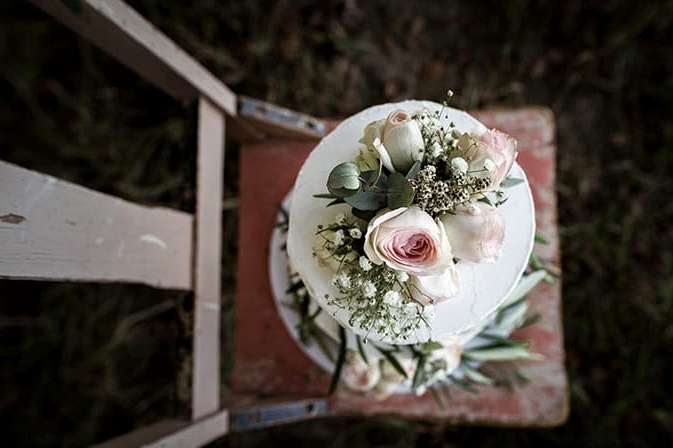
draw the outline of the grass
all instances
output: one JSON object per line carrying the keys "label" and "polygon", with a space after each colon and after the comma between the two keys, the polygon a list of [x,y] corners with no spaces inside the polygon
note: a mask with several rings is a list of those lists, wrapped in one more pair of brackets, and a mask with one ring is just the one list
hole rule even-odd
{"label": "grass", "polygon": [[[151,0],[129,2],[237,92],[264,99],[321,117],[343,117],[372,104],[406,98],[441,99],[448,88],[455,90],[454,104],[462,108],[537,104],[551,107],[557,119],[559,212],[563,260],[564,319],[568,371],[571,382],[571,414],[568,424],[553,430],[433,427],[394,420],[311,422],[238,436],[222,444],[256,446],[283,440],[295,445],[356,446],[661,446],[673,443],[673,362],[673,202],[673,115],[673,63],[668,56],[673,38],[673,1],[542,2],[515,0],[500,2],[370,2],[338,1],[212,2],[201,0],[182,5]],[[98,441],[151,419],[185,412],[178,385],[189,342],[179,316],[189,316],[189,299],[135,286],[43,284],[32,282],[0,283],[0,412],[3,440],[11,446],[78,446]],[[194,104],[173,101],[30,5],[11,0],[0,5],[0,93],[0,152],[1,158],[142,203],[167,205],[189,211],[193,206]],[[235,208],[225,211],[225,259],[230,262],[235,251]],[[231,148],[225,196],[236,198],[236,148]],[[224,271],[225,300],[231,300],[233,270]]]}

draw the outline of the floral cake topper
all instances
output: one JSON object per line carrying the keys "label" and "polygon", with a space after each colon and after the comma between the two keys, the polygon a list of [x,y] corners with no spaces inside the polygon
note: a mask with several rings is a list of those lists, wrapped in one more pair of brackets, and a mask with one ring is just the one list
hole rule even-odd
{"label": "floral cake topper", "polygon": [[319,263],[333,271],[333,284],[339,294],[328,298],[328,302],[349,311],[349,325],[398,340],[404,340],[421,327],[429,328],[434,315],[434,306],[456,295],[461,287],[456,265],[460,263],[493,263],[499,259],[505,235],[505,223],[498,207],[506,201],[505,187],[521,181],[507,177],[517,155],[517,143],[511,136],[494,129],[472,133],[460,132],[453,123],[443,124],[442,109],[433,112],[424,109],[415,111],[397,110],[365,126],[359,143],[359,155],[353,160],[347,160],[333,167],[326,181],[327,193],[315,196],[332,200],[328,205],[347,203],[352,212],[337,214],[332,222],[318,226],[313,244],[313,253]]}

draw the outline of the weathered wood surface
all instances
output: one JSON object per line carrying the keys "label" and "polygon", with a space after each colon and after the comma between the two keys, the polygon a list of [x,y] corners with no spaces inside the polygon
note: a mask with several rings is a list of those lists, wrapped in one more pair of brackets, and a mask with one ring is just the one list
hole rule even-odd
{"label": "weathered wood surface", "polygon": [[144,207],[42,174],[0,161],[0,277],[48,280],[55,280],[135,282],[162,288],[188,290],[192,288],[191,239],[193,218],[189,214],[169,209]]}
{"label": "weathered wood surface", "polygon": [[167,420],[161,421],[94,446],[93,448],[131,448],[135,447],[152,448],[187,448],[203,446],[227,434],[229,430],[229,411],[223,410],[207,418],[192,422],[183,420]]}
{"label": "weathered wood surface", "polygon": [[67,2],[56,0],[30,0],[37,6],[83,37],[105,50],[109,55],[115,58],[170,95],[180,99],[204,96],[232,117],[236,115],[237,99],[235,94],[194,59],[134,10],[119,0],[81,0],[77,2],[81,7],[81,11],[75,11],[66,6]]}
{"label": "weathered wood surface", "polygon": [[219,410],[220,364],[220,308],[221,304],[220,279],[222,228],[221,221],[221,210],[223,179],[225,129],[225,114],[207,99],[202,97],[199,103],[197,174],[197,196],[194,271],[195,313],[193,351],[192,418],[197,419]]}
{"label": "weathered wood surface", "polygon": [[[278,316],[271,296],[267,270],[268,244],[277,214],[277,206],[290,188],[303,161],[314,146],[310,143],[275,142],[244,146],[241,157],[239,256],[237,296],[235,364],[232,387],[235,394],[246,396],[248,404],[256,398],[325,396],[331,376],[310,360],[295,343]],[[440,409],[432,396],[397,395],[381,401],[350,392],[341,386],[330,400],[331,415],[393,415],[422,420],[490,425],[551,426],[561,424],[568,416],[568,388],[564,362],[563,336],[561,318],[560,280],[554,285],[541,284],[528,296],[532,311],[540,314],[540,321],[517,334],[518,338],[532,340],[532,350],[543,355],[543,360],[522,365],[522,369],[532,381],[512,394],[503,389],[483,388],[475,395],[453,387],[451,405]],[[560,266],[556,217],[554,124],[551,112],[542,108],[527,108],[519,110],[481,111],[473,113],[488,126],[497,127],[519,139],[519,161],[528,174],[536,204],[537,229],[551,241],[551,245],[535,247],[542,259],[554,266]]]}

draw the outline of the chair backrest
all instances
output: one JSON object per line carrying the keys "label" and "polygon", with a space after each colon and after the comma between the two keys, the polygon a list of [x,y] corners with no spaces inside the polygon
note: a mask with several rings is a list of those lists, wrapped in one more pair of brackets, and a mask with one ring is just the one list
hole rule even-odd
{"label": "chair backrest", "polygon": [[198,99],[196,210],[193,215],[174,210],[142,206],[0,161],[0,278],[19,279],[144,283],[159,288],[194,291],[194,309],[192,388],[192,422],[174,422],[162,423],[110,442],[107,446],[135,446],[153,441],[158,446],[200,446],[228,432],[228,411],[220,405],[220,281],[222,228],[221,217],[225,132],[225,121],[237,140],[263,139],[267,135],[315,138],[325,133],[320,121],[251,99],[239,97],[173,42],[120,0],[81,0],[70,2],[55,0],[31,0],[34,4],[135,71],[157,87],[178,99]]}

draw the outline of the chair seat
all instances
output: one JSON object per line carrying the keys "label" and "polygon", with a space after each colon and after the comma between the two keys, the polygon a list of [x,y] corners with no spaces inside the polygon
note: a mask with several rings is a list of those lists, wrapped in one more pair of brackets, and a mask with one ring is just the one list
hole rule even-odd
{"label": "chair seat", "polygon": [[[231,387],[234,401],[242,400],[249,404],[271,400],[299,400],[326,396],[331,376],[306,356],[288,332],[277,312],[271,291],[268,273],[269,242],[276,220],[279,204],[291,188],[298,171],[316,143],[303,141],[271,141],[245,145],[241,148],[239,240],[236,311],[235,361]],[[564,361],[560,280],[553,285],[541,284],[528,296],[530,310],[541,317],[535,324],[516,333],[515,338],[531,341],[533,351],[543,355],[543,360],[524,363],[519,367],[531,380],[511,393],[503,388],[479,387],[476,395],[453,386],[449,406],[440,407],[430,393],[420,397],[412,394],[398,394],[381,401],[340,387],[328,400],[328,415],[391,415],[418,420],[492,425],[529,426],[554,426],[564,422],[568,413],[568,387]],[[519,142],[518,162],[527,172],[535,200],[538,231],[549,240],[549,244],[537,245],[535,250],[544,263],[559,267],[559,255],[555,185],[555,131],[553,114],[548,109],[532,107],[512,110],[472,111],[473,115],[489,127],[496,127],[514,136]]]}

